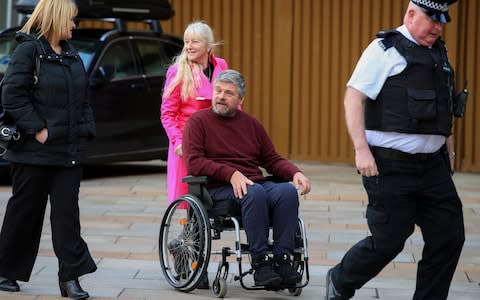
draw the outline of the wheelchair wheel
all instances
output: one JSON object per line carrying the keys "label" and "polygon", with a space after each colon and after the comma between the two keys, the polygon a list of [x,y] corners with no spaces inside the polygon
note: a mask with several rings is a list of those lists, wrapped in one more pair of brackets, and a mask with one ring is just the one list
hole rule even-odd
{"label": "wheelchair wheel", "polygon": [[196,288],[200,282],[200,278],[206,273],[210,257],[211,249],[211,235],[209,218],[200,200],[194,196],[190,195],[184,195],[170,204],[165,213],[161,224],[159,238],[159,255],[162,271],[168,283],[173,287],[184,292],[189,292]]}
{"label": "wheelchair wheel", "polygon": [[224,298],[227,292],[227,284],[225,279],[223,278],[218,278],[213,282],[212,287],[213,294],[218,298]]}

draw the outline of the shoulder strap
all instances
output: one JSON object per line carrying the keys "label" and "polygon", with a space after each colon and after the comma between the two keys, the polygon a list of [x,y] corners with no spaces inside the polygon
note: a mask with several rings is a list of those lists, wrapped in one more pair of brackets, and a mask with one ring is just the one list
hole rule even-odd
{"label": "shoulder strap", "polygon": [[33,75],[34,79],[34,80],[33,84],[36,85],[38,83],[40,70],[40,58],[36,56],[35,57],[35,66]]}
{"label": "shoulder strap", "polygon": [[376,37],[382,39],[378,41],[380,47],[385,51],[394,46],[394,42],[391,38],[399,33],[397,30],[383,30],[385,31],[381,31],[376,34]]}
{"label": "shoulder strap", "polygon": [[35,46],[34,56],[35,64],[33,74],[34,79],[34,83],[32,84],[36,85],[38,82],[40,71],[40,66],[41,60],[45,54],[45,50],[43,46],[41,41],[37,39],[34,39],[33,42]]}

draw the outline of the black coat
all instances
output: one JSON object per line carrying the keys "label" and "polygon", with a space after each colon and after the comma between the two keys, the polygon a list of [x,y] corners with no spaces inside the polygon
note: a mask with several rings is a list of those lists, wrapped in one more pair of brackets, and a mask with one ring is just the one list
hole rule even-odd
{"label": "black coat", "polygon": [[[67,41],[62,41],[61,45],[63,50],[61,55],[57,55],[50,46],[47,40],[43,38],[37,39],[35,35],[29,35],[22,33],[17,33],[17,40],[19,44],[13,53],[5,74],[2,100],[2,104],[7,114],[12,118],[23,133],[22,142],[11,149],[4,155],[4,159],[13,162],[40,165],[74,166],[85,161],[87,154],[87,141],[95,136],[95,127],[93,114],[86,95],[87,81],[85,70],[82,62],[78,54]],[[44,145],[35,140],[35,133],[44,128],[48,128],[48,138]],[[37,85],[33,84],[34,78],[35,57],[40,57],[40,65]]]}

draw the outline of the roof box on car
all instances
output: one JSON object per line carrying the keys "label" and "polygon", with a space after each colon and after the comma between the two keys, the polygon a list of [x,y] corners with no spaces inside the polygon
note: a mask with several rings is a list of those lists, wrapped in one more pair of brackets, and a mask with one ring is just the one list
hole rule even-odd
{"label": "roof box on car", "polygon": [[[116,18],[135,21],[148,19],[165,20],[169,19],[175,14],[169,0],[74,0],[79,8],[78,18]],[[30,14],[33,10],[38,2],[38,0],[17,0],[16,8],[19,13],[26,14]]]}

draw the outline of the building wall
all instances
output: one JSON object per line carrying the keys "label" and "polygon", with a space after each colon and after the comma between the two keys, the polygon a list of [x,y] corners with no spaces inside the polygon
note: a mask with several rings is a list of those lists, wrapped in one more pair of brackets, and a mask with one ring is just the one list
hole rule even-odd
{"label": "building wall", "polygon": [[[387,0],[244,0],[171,0],[177,15],[163,24],[165,31],[181,35],[186,25],[193,20],[204,20],[214,28],[217,39],[224,41],[217,53],[226,58],[232,67],[245,74],[247,82],[247,95],[244,108],[261,120],[272,137],[277,148],[282,154],[296,160],[354,163],[354,152],[345,125],[343,106],[343,96],[346,82],[363,50],[380,29],[394,28],[402,23],[408,1]],[[480,146],[476,142],[480,137],[480,119],[474,117],[480,110],[476,100],[479,96],[480,80],[479,74],[480,66],[480,23],[476,19],[480,14],[480,6],[476,0],[462,0],[451,7],[452,22],[446,26],[443,35],[447,43],[451,60],[456,70],[458,88],[462,87],[464,79],[468,79],[470,94],[465,117],[456,120],[454,129],[457,155],[457,169],[465,171],[480,171]]]}
{"label": "building wall", "polygon": [[457,143],[457,152],[460,156],[457,162],[457,167],[463,171],[469,171],[480,172],[480,117],[480,105],[479,101],[480,95],[480,24],[477,19],[480,15],[480,3],[475,0],[468,0],[466,1],[459,1],[457,5],[456,24],[456,31],[450,33],[450,37],[455,47],[450,55],[456,64],[457,78],[457,84],[458,88],[463,87],[464,80],[468,80],[468,84],[469,96],[466,110],[465,117],[456,121],[454,131]]}
{"label": "building wall", "polygon": [[[345,125],[343,106],[343,96],[346,82],[363,50],[380,29],[394,28],[402,23],[404,13],[408,0],[203,0],[170,0],[177,14],[170,20],[161,23],[165,31],[181,36],[186,25],[193,20],[204,20],[211,25],[215,32],[217,40],[224,42],[215,52],[228,60],[231,68],[237,69],[245,75],[247,82],[247,94],[244,109],[259,118],[271,136],[279,152],[291,159],[310,161],[354,163],[354,152]],[[447,43],[450,58],[455,68],[458,89],[462,88],[464,80],[468,79],[469,97],[465,118],[455,120],[454,130],[457,156],[456,165],[457,170],[480,172],[480,118],[474,117],[480,114],[480,105],[477,100],[480,95],[480,21],[480,5],[477,0],[461,0],[451,7],[452,22],[446,26],[443,36]]]}

